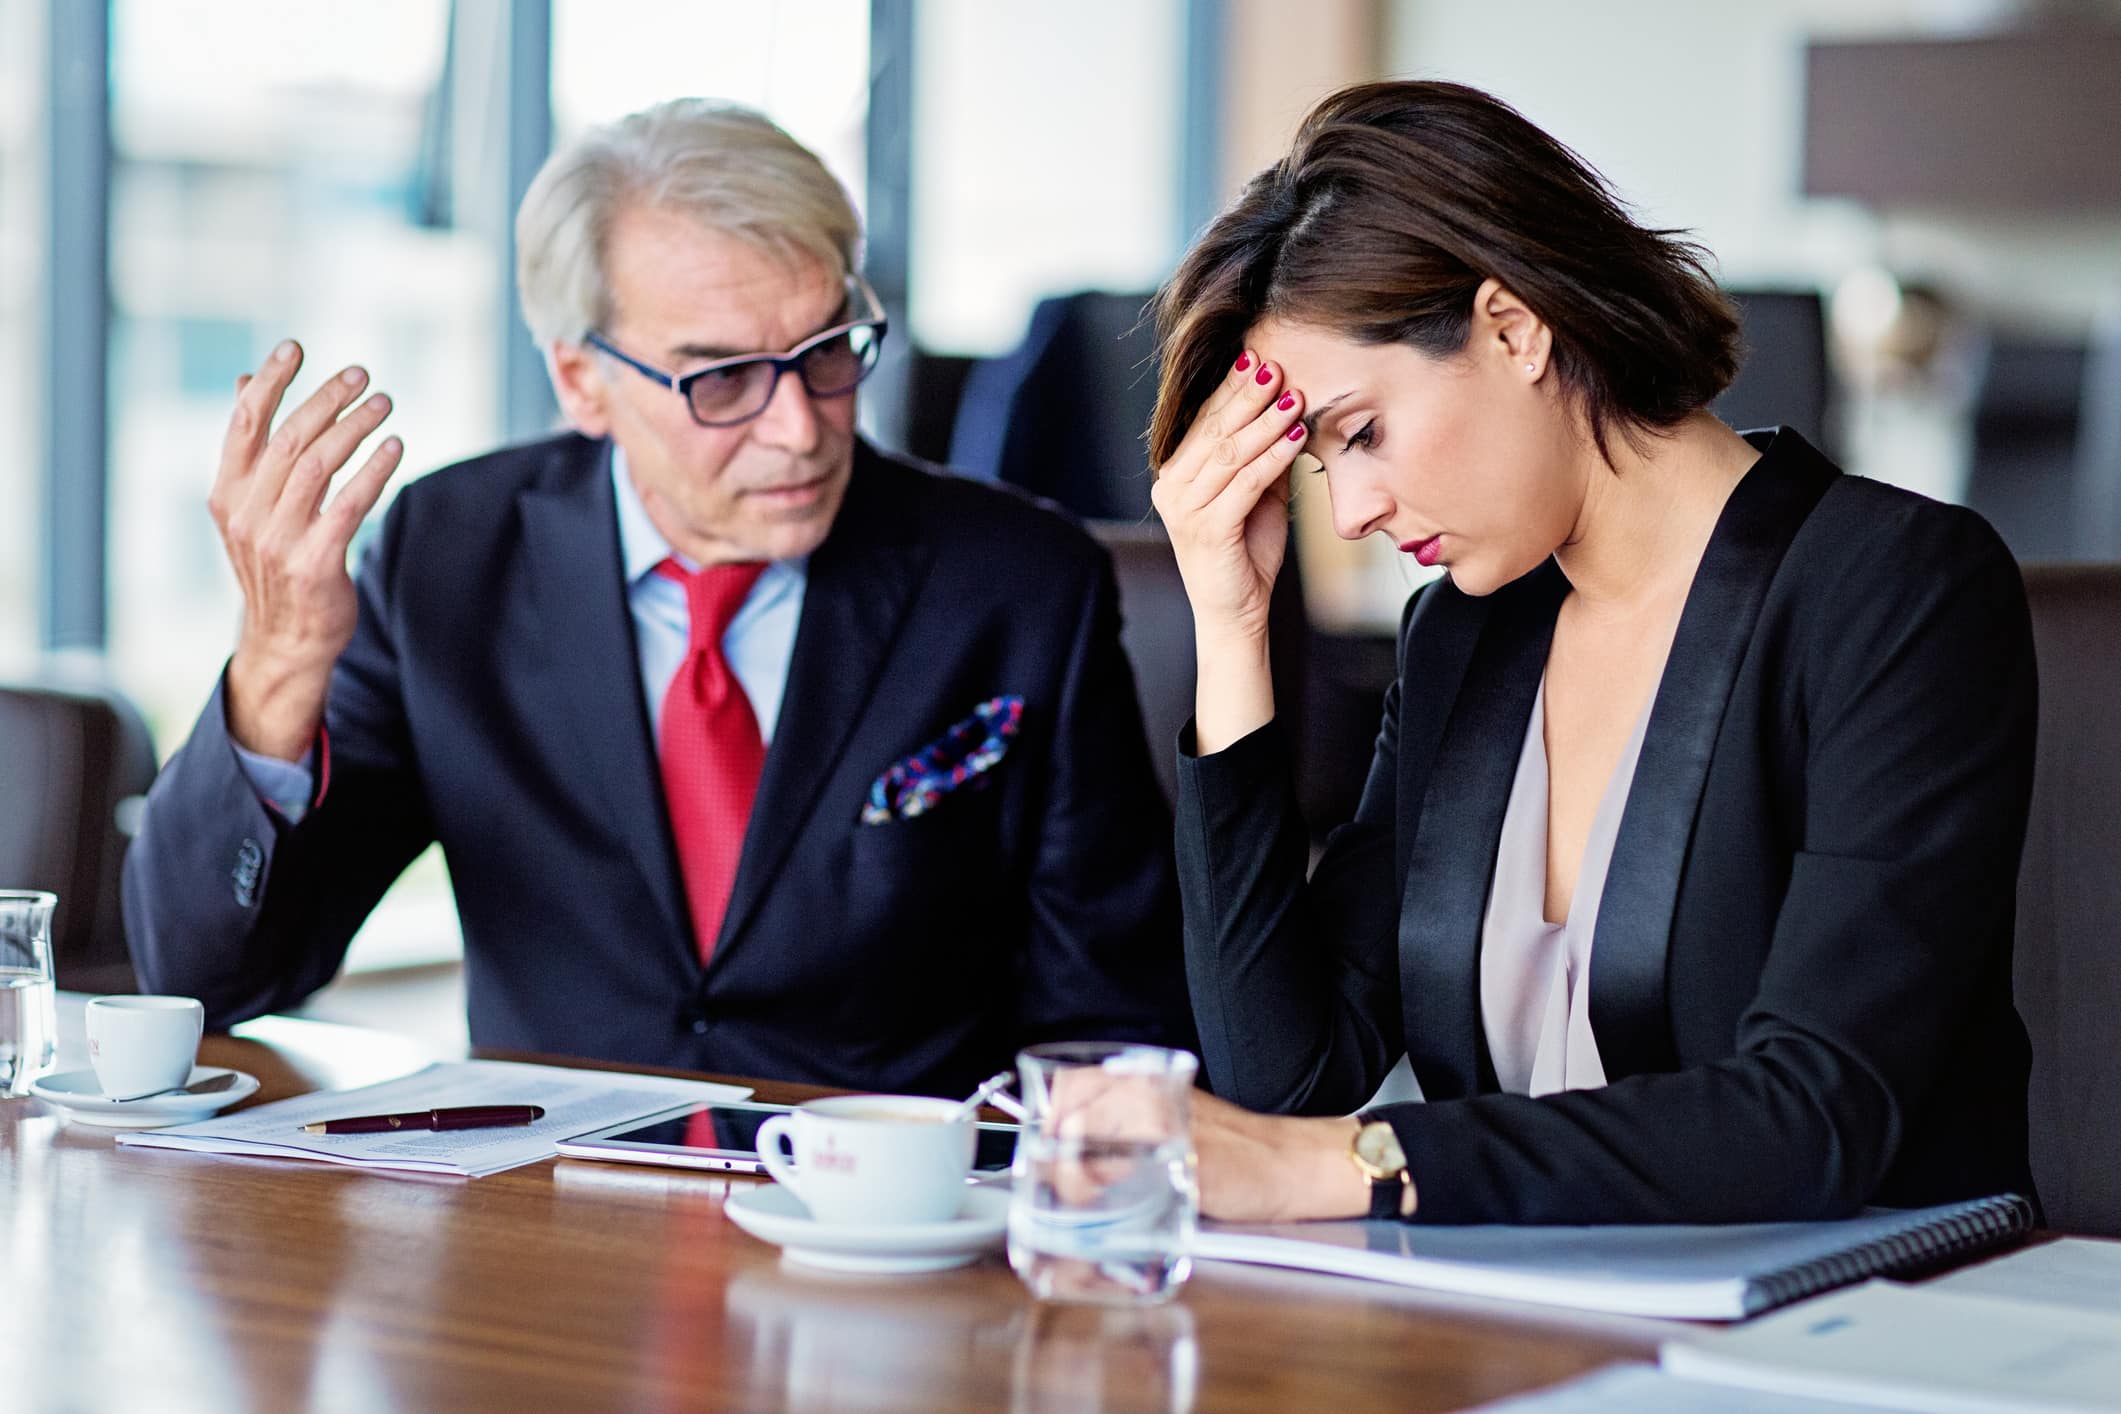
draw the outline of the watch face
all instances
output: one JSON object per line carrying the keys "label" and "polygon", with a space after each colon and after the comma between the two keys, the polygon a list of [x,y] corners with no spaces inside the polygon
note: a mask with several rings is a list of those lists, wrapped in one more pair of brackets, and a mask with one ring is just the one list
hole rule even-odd
{"label": "watch face", "polygon": [[1396,1134],[1388,1123],[1377,1121],[1363,1126],[1358,1133],[1355,1145],[1356,1152],[1363,1161],[1381,1174],[1396,1174],[1406,1167],[1405,1155]]}

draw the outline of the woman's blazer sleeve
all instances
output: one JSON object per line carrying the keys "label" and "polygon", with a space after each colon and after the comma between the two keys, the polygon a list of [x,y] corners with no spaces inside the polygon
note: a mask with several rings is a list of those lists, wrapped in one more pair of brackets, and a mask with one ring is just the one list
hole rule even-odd
{"label": "woman's blazer sleeve", "polygon": [[1369,1098],[1401,1054],[1394,835],[1400,684],[1387,690],[1376,748],[1354,821],[1333,831],[1308,882],[1309,837],[1295,801],[1291,745],[1277,720],[1211,756],[1194,755],[1192,723],[1181,731],[1177,774],[1176,857],[1184,920],[1186,972],[1209,1088],[1251,1109],[1275,1112],[1348,1112]]}

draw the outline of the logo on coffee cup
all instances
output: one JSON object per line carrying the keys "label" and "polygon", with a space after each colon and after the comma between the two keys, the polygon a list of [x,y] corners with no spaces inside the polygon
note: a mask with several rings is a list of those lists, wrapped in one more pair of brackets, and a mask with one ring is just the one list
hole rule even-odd
{"label": "logo on coffee cup", "polygon": [[836,1146],[834,1140],[828,1135],[812,1157],[814,1167],[825,1172],[852,1174],[858,1170],[858,1163],[855,1155],[841,1152]]}

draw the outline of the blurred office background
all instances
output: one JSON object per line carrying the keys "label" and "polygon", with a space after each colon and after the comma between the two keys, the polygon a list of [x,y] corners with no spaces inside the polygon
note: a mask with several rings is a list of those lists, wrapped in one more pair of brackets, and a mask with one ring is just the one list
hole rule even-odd
{"label": "blurred office background", "polygon": [[[238,600],[204,504],[235,378],[290,333],[310,349],[305,383],[358,359],[396,399],[410,476],[552,424],[541,365],[514,313],[509,233],[514,201],[554,139],[663,98],[702,93],[758,105],[825,156],[870,222],[869,271],[895,318],[887,365],[865,392],[864,422],[879,441],[1034,487],[1102,520],[1139,523],[1148,500],[1138,437],[1154,379],[1134,316],[1198,227],[1283,145],[1304,109],[1339,83],[1387,75],[1447,77],[1492,89],[1579,150],[1653,223],[1694,230],[1745,309],[1751,361],[1722,411],[1742,425],[1789,421],[1860,472],[1982,508],[2026,559],[2121,559],[2121,4],[1985,0],[1608,0],[1310,0],[1086,0],[1066,7],[997,0],[0,0],[0,676],[101,681],[137,705],[159,755],[179,745],[234,639]],[[1306,805],[1326,821],[1357,787],[1410,568],[1388,548],[1335,542],[1315,483],[1299,499],[1298,689],[1318,751],[1306,765]],[[457,943],[442,865],[432,854],[414,867],[354,947],[351,974],[446,975]],[[1174,622],[1141,600],[1137,638]],[[427,1020],[462,1027],[447,996]]]}

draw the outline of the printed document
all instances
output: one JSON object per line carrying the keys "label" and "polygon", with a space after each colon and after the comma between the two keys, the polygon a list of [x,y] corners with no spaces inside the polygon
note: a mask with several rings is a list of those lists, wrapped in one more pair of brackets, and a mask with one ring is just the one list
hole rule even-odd
{"label": "printed document", "polygon": [[[311,1160],[368,1168],[479,1176],[555,1157],[558,1140],[695,1103],[743,1099],[751,1093],[747,1088],[708,1082],[509,1062],[475,1061],[436,1063],[400,1079],[351,1090],[319,1092],[262,1105],[189,1125],[120,1134],[119,1144],[200,1152]],[[305,1133],[302,1126],[333,1119],[481,1105],[539,1105],[547,1112],[533,1124],[448,1131],[413,1131],[331,1136]]]}

